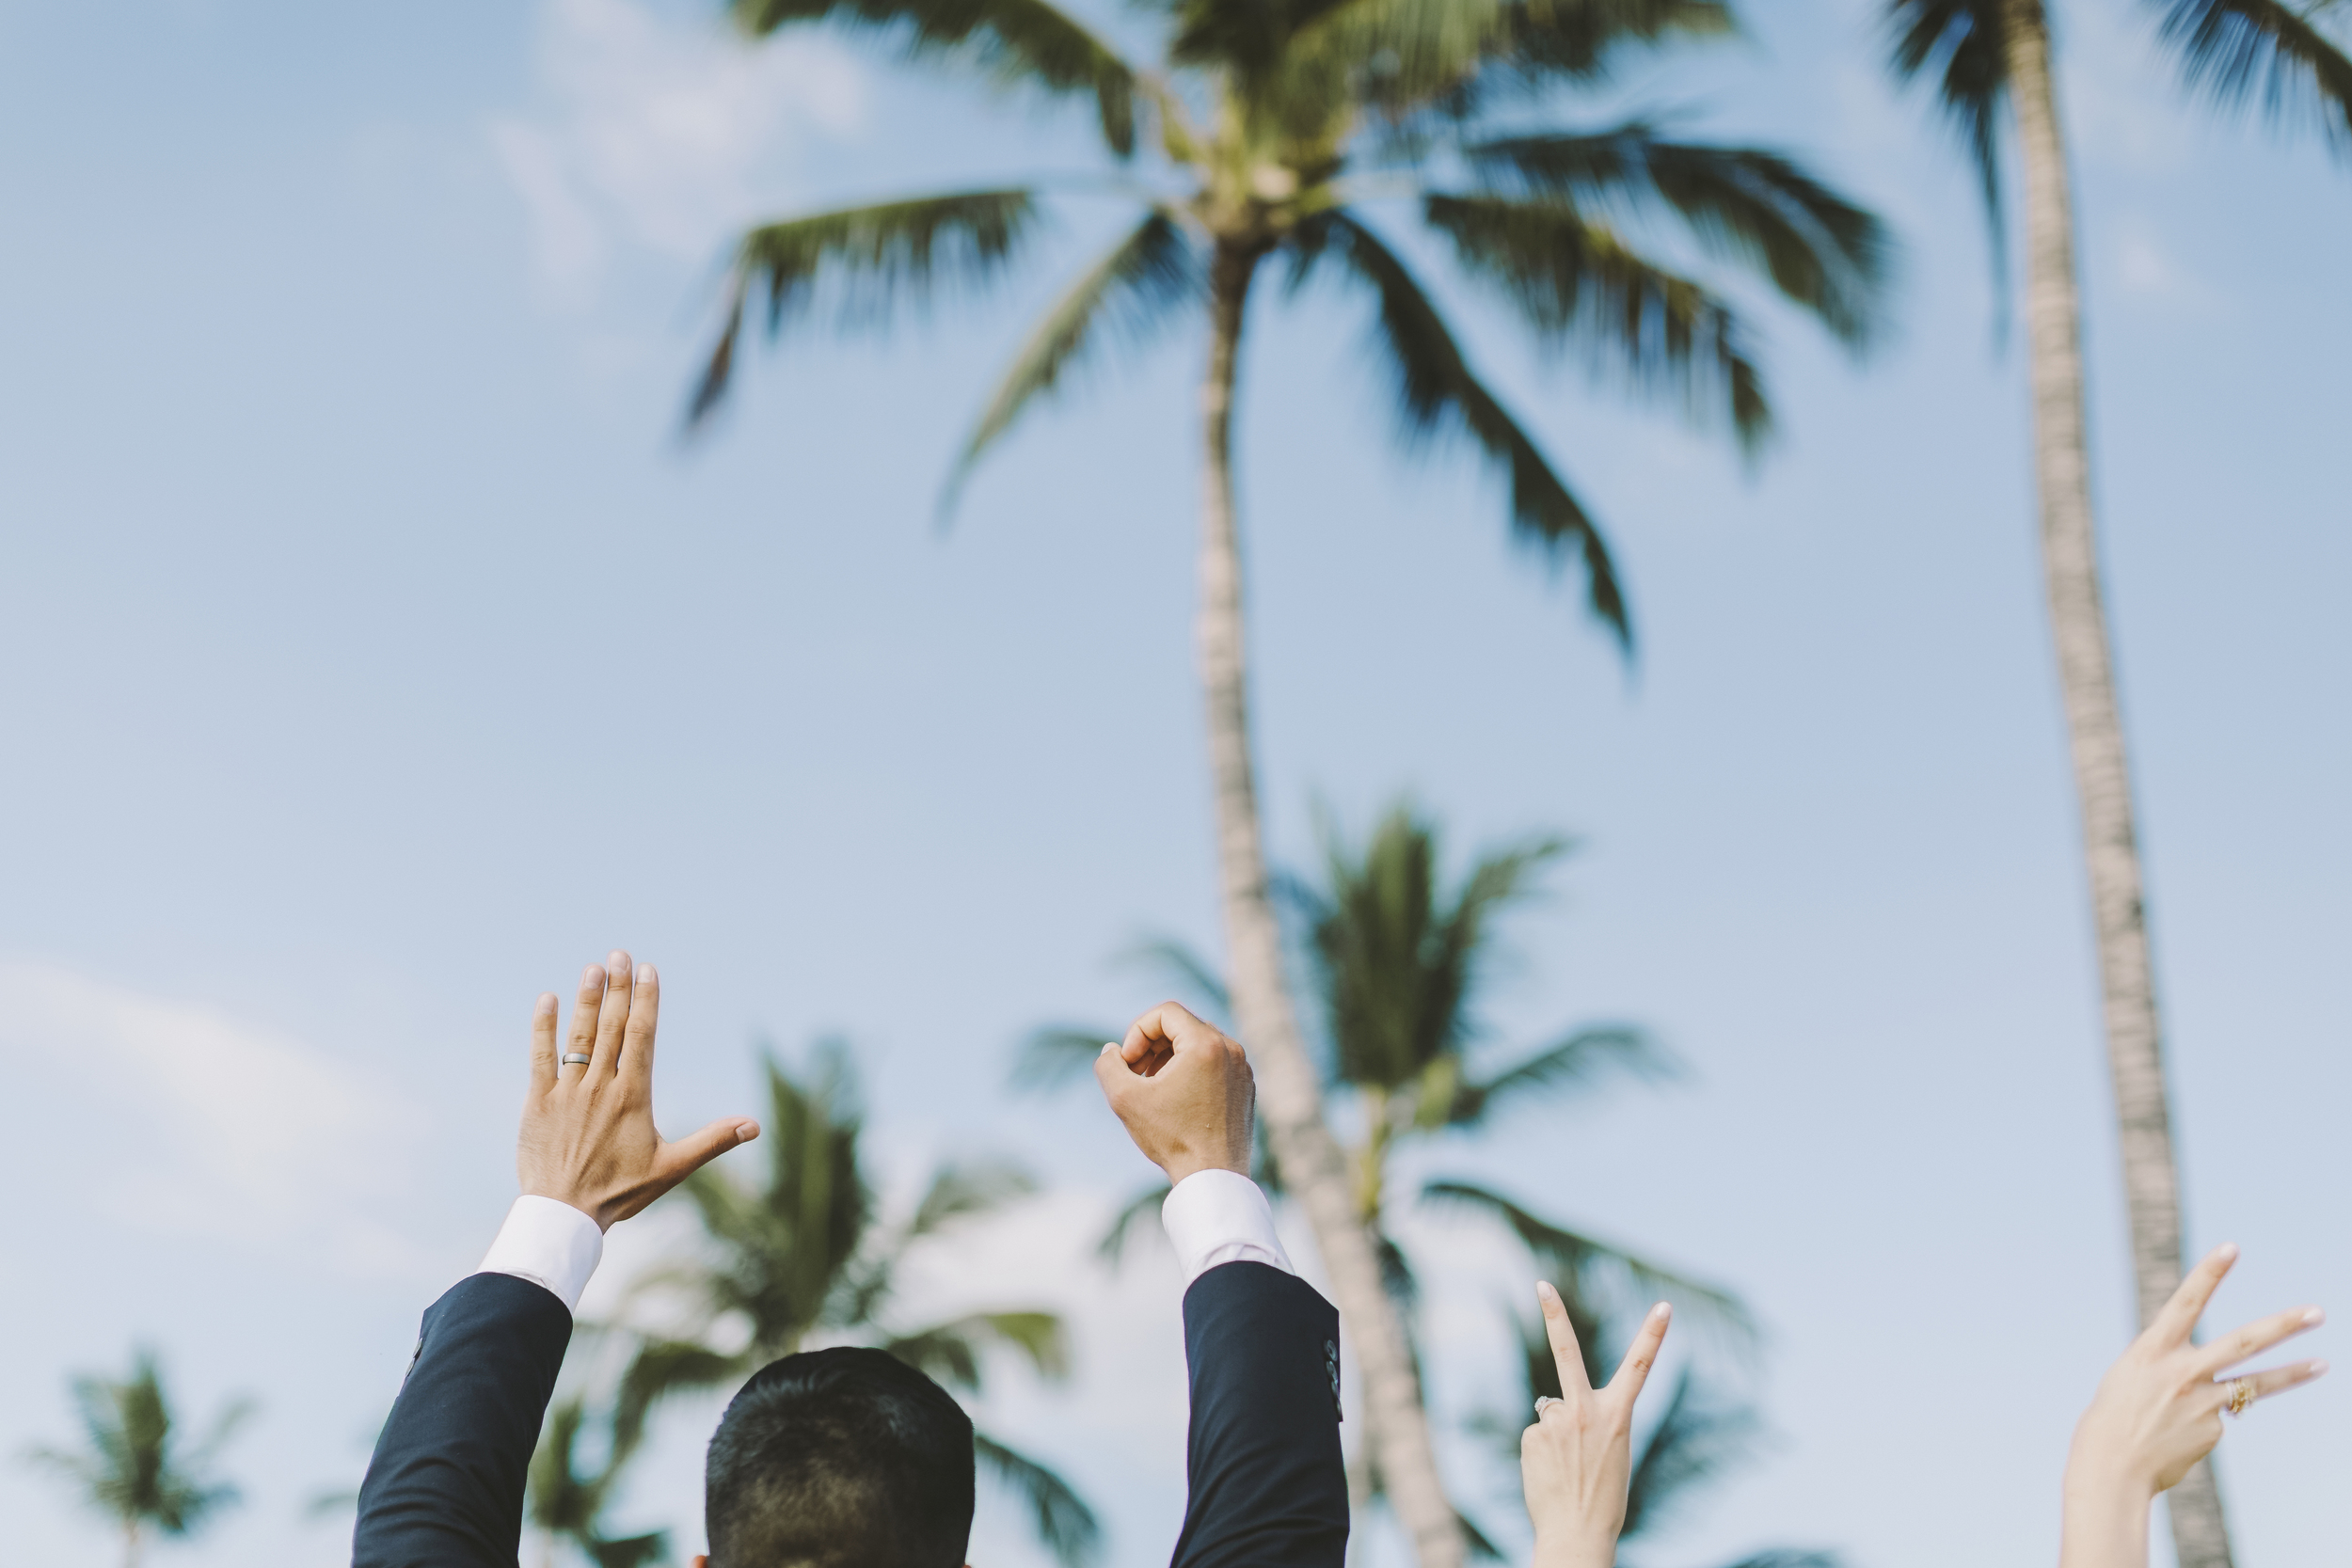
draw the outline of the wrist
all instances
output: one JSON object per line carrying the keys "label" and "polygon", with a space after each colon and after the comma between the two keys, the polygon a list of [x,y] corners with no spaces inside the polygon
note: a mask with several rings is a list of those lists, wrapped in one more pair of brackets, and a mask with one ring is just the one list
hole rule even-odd
{"label": "wrist", "polygon": [[1586,1535],[1549,1536],[1538,1530],[1531,1560],[1531,1568],[1613,1568],[1615,1557],[1613,1534],[1605,1540]]}
{"label": "wrist", "polygon": [[2068,1511],[2113,1515],[2136,1510],[2145,1513],[2160,1489],[2121,1458],[2095,1447],[2087,1448],[2079,1444],[2070,1450],[2063,1479],[2063,1497]]}
{"label": "wrist", "polygon": [[1248,1179],[1250,1174],[1247,1156],[1237,1159],[1230,1155],[1215,1156],[1188,1154],[1171,1157],[1161,1165],[1172,1188],[1190,1177],[1205,1170],[1218,1169],[1229,1171]]}

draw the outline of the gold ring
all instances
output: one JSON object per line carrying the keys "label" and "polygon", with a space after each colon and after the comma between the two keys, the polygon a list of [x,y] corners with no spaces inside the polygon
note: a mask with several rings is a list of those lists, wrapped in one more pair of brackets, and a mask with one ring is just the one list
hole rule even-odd
{"label": "gold ring", "polygon": [[2224,1407],[2232,1417],[2240,1417],[2254,1403],[2257,1396],[2252,1378],[2240,1377],[2233,1380],[2227,1385],[2228,1395]]}

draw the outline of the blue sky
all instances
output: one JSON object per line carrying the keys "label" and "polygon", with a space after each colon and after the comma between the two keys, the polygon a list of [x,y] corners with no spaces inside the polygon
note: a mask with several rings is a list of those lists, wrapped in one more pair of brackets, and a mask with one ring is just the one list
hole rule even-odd
{"label": "blue sky", "polygon": [[[930,528],[935,485],[1001,357],[1118,210],[1073,204],[1034,271],[890,341],[807,334],[751,357],[739,404],[699,451],[671,440],[731,225],[842,198],[1094,166],[1083,121],[811,39],[750,52],[669,0],[353,8],[224,0],[63,8],[0,0],[0,669],[1,1062],[16,1085],[0,1449],[69,1435],[65,1378],[155,1341],[192,1408],[250,1391],[264,1412],[230,1455],[248,1504],[168,1562],[342,1561],[343,1521],[304,1522],[303,1499],[356,1479],[426,1303],[479,1257],[511,1193],[511,1122],[530,1001],[617,942],[664,966],[664,1121],[754,1110],[753,1039],[860,1041],[882,1171],[901,1192],[943,1153],[1014,1151],[1051,1194],[937,1261],[909,1308],[1048,1301],[1074,1314],[1080,1376],[1057,1391],[999,1368],[985,1418],[1070,1471],[1105,1508],[1121,1564],[1165,1551],[1182,1501],[1181,1360],[1169,1265],[1092,1266],[1091,1230],[1146,1170],[1093,1105],[1005,1091],[1009,1042],[1041,1018],[1126,1016],[1158,994],[1108,960],[1140,931],[1216,936],[1190,640],[1192,334],[1030,419],[977,478],[951,535]],[[1630,681],[1575,602],[1504,542],[1499,489],[1462,457],[1397,458],[1346,298],[1266,309],[1244,371],[1242,463],[1266,802],[1277,853],[1304,861],[1318,797],[1353,826],[1410,790],[1471,847],[1539,828],[1581,835],[1492,1006],[1497,1057],[1584,1018],[1643,1020],[1692,1067],[1689,1082],[1528,1116],[1421,1167],[1505,1181],[1535,1205],[1744,1290],[1772,1330],[1757,1388],[1777,1440],[1642,1562],[1702,1564],[1783,1542],[1923,1568],[2047,1556],[2067,1429],[2128,1320],[2120,1208],[2062,743],[2038,598],[2019,355],[1997,350],[1977,197],[1941,132],[1880,80],[1862,0],[1756,7],[1747,45],[1629,71],[1616,101],[1798,150],[1889,216],[1904,245],[1894,341],[1859,367],[1788,316],[1763,312],[1784,438],[1759,467],[1527,352],[1503,314],[1455,293],[1468,345],[1611,528],[1645,635]],[[2217,1314],[2349,1301],[2343,887],[2352,872],[2343,395],[2352,182],[2322,157],[2185,103],[2127,6],[2070,5],[2065,103],[2078,148],[2098,481],[2142,796],[2193,1242],[2247,1247]],[[2246,1561],[2312,1560],[2345,1544],[2330,1488],[2352,1461],[2340,1391],[2323,1384],[2233,1428],[2222,1462]],[[1429,1323],[1446,1430],[1509,1393],[1494,1303],[1526,1283],[1491,1238],[1408,1219],[1438,1279]],[[38,1476],[8,1464],[0,1501],[24,1561],[92,1561],[112,1548]],[[702,1410],[677,1411],[622,1513],[695,1540]],[[616,1236],[603,1291],[681,1241],[659,1211]],[[1446,1455],[1466,1502],[1507,1520],[1498,1478],[1459,1436]],[[1040,1560],[993,1504],[974,1547],[982,1568]]]}

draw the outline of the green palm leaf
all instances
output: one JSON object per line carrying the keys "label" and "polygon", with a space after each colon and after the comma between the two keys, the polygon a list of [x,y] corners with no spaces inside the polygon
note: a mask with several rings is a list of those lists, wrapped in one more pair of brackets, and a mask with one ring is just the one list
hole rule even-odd
{"label": "green palm leaf", "polygon": [[1016,1199],[1037,1192],[1036,1180],[1023,1168],[1006,1160],[989,1160],[943,1164],[936,1172],[904,1231],[907,1241],[930,1236],[959,1221],[991,1212]]}
{"label": "green palm leaf", "polygon": [[1518,424],[1473,373],[1442,318],[1408,269],[1376,236],[1344,212],[1332,212],[1303,225],[1294,237],[1294,283],[1304,282],[1325,256],[1332,257],[1375,291],[1378,301],[1378,337],[1395,376],[1396,400],[1409,436],[1424,438],[1448,432],[1468,436],[1510,474],[1513,531],[1556,562],[1571,550],[1580,555],[1586,571],[1589,607],[1629,652],[1634,639],[1629,615],[1608,548],[1592,519]]}
{"label": "green palm leaf", "polygon": [[964,56],[1002,82],[1033,84],[1057,92],[1081,91],[1094,94],[1104,141],[1119,157],[1128,157],[1135,146],[1135,100],[1138,87],[1136,73],[1101,37],[1046,0],[732,0],[730,9],[739,27],[758,37],[795,23],[831,20],[857,30],[899,33],[910,59]]}
{"label": "green palm leaf", "polygon": [[792,317],[807,309],[820,285],[838,292],[833,315],[845,327],[880,323],[904,299],[924,306],[946,280],[978,285],[1001,276],[1034,230],[1039,217],[1033,193],[1024,187],[905,199],[814,214],[755,229],[739,243],[723,328],[688,407],[687,425],[697,426],[718,406],[729,388],[737,345],[752,295],[766,291],[766,328],[773,338]]}
{"label": "green palm leaf", "polygon": [[2000,197],[1999,141],[2002,106],[2009,87],[2003,0],[1890,0],[1885,12],[1890,65],[1899,82],[1935,76],[1937,101],[1976,166],[1993,242],[1996,276],[2006,284],[2004,255],[2006,224]]}
{"label": "green palm leaf", "polygon": [[1023,1454],[984,1433],[974,1432],[976,1461],[1029,1507],[1037,1534],[1065,1568],[1080,1568],[1100,1557],[1103,1531],[1095,1514],[1070,1484],[1048,1466]]}
{"label": "green palm leaf", "polygon": [[1629,1480],[1628,1505],[1620,1539],[1631,1539],[1662,1527],[1692,1490],[1720,1476],[1751,1449],[1761,1426],[1752,1410],[1711,1401],[1703,1394],[1691,1368],[1682,1369],[1633,1465]]}
{"label": "green palm leaf", "polygon": [[1883,226],[1873,214],[1838,196],[1782,154],[1763,150],[1661,140],[1650,124],[1637,120],[1599,134],[1516,136],[1481,142],[1463,149],[1465,157],[1484,180],[1510,190],[1607,202],[1631,213],[1649,200],[1661,200],[1679,214],[1710,249],[1756,269],[1788,299],[1813,312],[1840,340],[1860,346],[1873,332],[1886,271],[1889,241]]}
{"label": "green palm leaf", "polygon": [[1115,1266],[1122,1260],[1133,1233],[1139,1227],[1148,1230],[1155,1228],[1146,1222],[1156,1220],[1173,1188],[1168,1184],[1158,1183],[1141,1189],[1116,1215],[1097,1246],[1098,1256]]}
{"label": "green palm leaf", "polygon": [[1297,59],[1350,78],[1340,90],[1361,90],[1394,121],[1428,108],[1446,120],[1465,119],[1500,99],[1531,97],[1549,85],[1592,81],[1605,75],[1611,56],[1626,47],[1734,31],[1730,9],[1719,0],[1355,0],[1299,28],[1292,52]]}
{"label": "green palm leaf", "polygon": [[1719,404],[1743,445],[1753,450],[1770,433],[1772,419],[1759,371],[1746,350],[1746,330],[1728,305],[1702,286],[1640,256],[1609,229],[1589,221],[1564,200],[1433,194],[1424,198],[1425,221],[1453,241],[1458,260],[1472,277],[1499,285],[1542,338],[1557,344],[1574,340],[1587,349],[1597,363],[1615,363],[1644,388],[1679,391],[1692,416],[1704,420]]}
{"label": "green palm leaf", "polygon": [[1680,1066],[1645,1031],[1629,1024],[1582,1028],[1483,1083],[1464,1083],[1457,1091],[1446,1121],[1456,1126],[1476,1124],[1501,1108],[1534,1093],[1590,1085],[1611,1071],[1621,1071],[1647,1081],[1667,1081],[1680,1074]]}
{"label": "green palm leaf", "polygon": [[1017,1050],[1011,1083],[1017,1088],[1055,1088],[1089,1073],[1095,1058],[1119,1031],[1058,1024],[1040,1026],[1025,1037]]}
{"label": "green palm leaf", "polygon": [[1032,400],[1054,389],[1105,329],[1134,345],[1148,338],[1176,309],[1200,297],[1200,267],[1195,249],[1175,216],[1156,210],[1069,287],[1033,331],[991,396],[943,489],[939,511],[944,518],[952,512],[963,483],[983,453],[1008,432]]}
{"label": "green palm leaf", "polygon": [[[1663,1296],[1695,1311],[1753,1343],[1759,1330],[1744,1304],[1731,1291],[1696,1280],[1597,1239],[1566,1229],[1536,1216],[1510,1199],[1474,1183],[1441,1180],[1425,1182],[1420,1197],[1424,1204],[1482,1212],[1508,1227],[1543,1266],[1587,1288],[1610,1275],[1645,1295]],[[1565,1291],[1565,1280],[1554,1279]]]}
{"label": "green palm leaf", "polygon": [[2334,153],[2352,156],[2352,59],[2312,23],[2319,5],[2299,9],[2276,0],[2154,0],[2162,11],[2160,37],[2180,62],[2190,84],[2233,108],[2258,95],[2266,114],[2280,120],[2299,112],[2313,122]]}

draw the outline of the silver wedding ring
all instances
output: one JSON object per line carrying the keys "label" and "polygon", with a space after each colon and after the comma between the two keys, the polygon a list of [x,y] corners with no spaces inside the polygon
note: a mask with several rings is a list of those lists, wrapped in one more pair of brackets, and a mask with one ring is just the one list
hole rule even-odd
{"label": "silver wedding ring", "polygon": [[1534,1413],[1539,1419],[1549,1407],[1564,1402],[1559,1398],[1549,1396],[1541,1396],[1534,1401]]}
{"label": "silver wedding ring", "polygon": [[586,1066],[591,1065],[592,1059],[589,1055],[574,1053],[563,1055],[561,1059],[561,1065],[564,1066],[577,1065]]}

